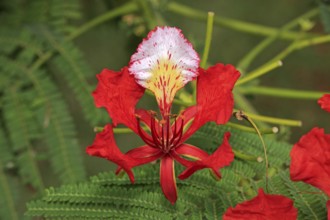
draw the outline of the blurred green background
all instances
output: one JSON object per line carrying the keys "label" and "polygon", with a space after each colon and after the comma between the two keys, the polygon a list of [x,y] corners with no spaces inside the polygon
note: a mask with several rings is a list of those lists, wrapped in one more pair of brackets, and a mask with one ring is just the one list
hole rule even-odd
{"label": "blurred green background", "polygon": [[[106,21],[92,28],[73,39],[69,36],[82,26],[96,17],[122,6],[129,1],[105,1],[73,0],[69,1],[43,0],[30,1],[16,0],[1,0],[0,5],[0,117],[1,137],[0,144],[2,171],[0,180],[1,194],[11,198],[20,219],[25,209],[25,202],[40,195],[44,187],[57,186],[61,183],[80,181],[89,176],[115,167],[104,160],[89,157],[84,153],[85,147],[92,143],[95,135],[93,131],[93,126],[101,126],[110,121],[103,110],[95,110],[90,92],[96,87],[95,75],[105,68],[119,70],[128,64],[130,57],[143,37],[148,33],[148,27],[142,7],[135,12]],[[323,4],[314,0],[281,0],[277,1],[237,0],[233,1],[197,0],[163,1],[151,0],[145,1],[159,23],[178,27],[193,44],[198,53],[202,55],[204,44],[206,23],[169,12],[166,7],[169,2],[176,2],[204,12],[212,11],[217,15],[271,27],[279,28],[286,23],[304,13]],[[330,43],[312,46],[295,51],[283,60],[283,66],[267,74],[254,82],[266,86],[303,90],[330,91]],[[322,111],[315,100],[297,100],[255,95],[246,97],[261,115],[300,120],[304,126],[287,129],[287,140],[293,143],[314,126],[324,127],[330,133],[329,113]],[[212,44],[208,61],[210,65],[219,62],[234,65],[266,37],[256,34],[246,33],[221,26],[214,26]],[[261,53],[251,64],[247,72],[253,70],[272,58],[288,46],[291,41],[278,39]],[[124,149],[139,146],[142,142],[133,134],[117,135],[117,143]],[[324,20],[317,16],[311,19],[314,24],[311,33],[325,34]],[[154,101],[149,101],[151,97],[146,97],[139,105],[146,108],[155,108]],[[49,58],[34,69],[36,63],[50,54]],[[69,180],[70,173],[82,173]],[[38,91],[43,89],[47,92],[41,97]],[[7,200],[0,198],[0,204],[8,203]],[[140,8],[143,1],[135,1]],[[2,216],[6,216],[7,210],[2,210]],[[53,110],[48,113],[49,106],[53,106]],[[51,127],[58,122],[59,127]],[[61,172],[67,173],[61,178]],[[41,181],[36,181],[36,175]],[[294,29],[299,32],[299,27]],[[57,114],[57,119],[52,118]],[[66,171],[71,167],[71,172]]]}

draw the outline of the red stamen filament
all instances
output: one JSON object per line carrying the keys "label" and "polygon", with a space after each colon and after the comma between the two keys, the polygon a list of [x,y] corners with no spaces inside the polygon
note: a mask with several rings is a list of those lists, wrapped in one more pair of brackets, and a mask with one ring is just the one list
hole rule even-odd
{"label": "red stamen filament", "polygon": [[[142,129],[140,122],[141,118],[137,117],[138,128],[138,132],[143,141],[148,145],[152,147],[160,148],[163,152],[167,153],[178,145],[182,137],[184,122],[183,118],[179,119],[182,121],[179,124],[179,129],[176,115],[169,115],[171,114],[164,115],[162,120],[158,121],[156,118],[156,113],[151,111],[149,113],[151,117],[150,126],[151,136]],[[174,128],[172,131],[171,124],[171,120],[172,116],[174,119]]]}
{"label": "red stamen filament", "polygon": [[174,135],[174,139],[171,144],[172,146],[176,146],[180,141],[182,137],[184,124],[184,120],[182,117],[182,120],[179,131]]}
{"label": "red stamen filament", "polygon": [[158,146],[160,145],[160,140],[159,135],[156,129],[156,121],[153,114],[152,116],[151,114],[151,134],[155,145]]}
{"label": "red stamen filament", "polygon": [[156,147],[156,146],[152,139],[149,138],[145,132],[141,127],[140,119],[141,120],[138,116],[137,118],[137,123],[138,131],[139,135],[143,141],[151,147]]}
{"label": "red stamen filament", "polygon": [[165,144],[164,135],[164,131],[165,129],[164,124],[167,123],[163,120],[160,121],[161,124],[160,124],[162,128],[162,139],[161,137],[162,143],[162,150],[163,148],[166,152]]}
{"label": "red stamen filament", "polygon": [[170,149],[169,137],[170,133],[170,115],[167,115],[166,118],[166,129],[167,127],[166,134],[166,150],[169,151]]}

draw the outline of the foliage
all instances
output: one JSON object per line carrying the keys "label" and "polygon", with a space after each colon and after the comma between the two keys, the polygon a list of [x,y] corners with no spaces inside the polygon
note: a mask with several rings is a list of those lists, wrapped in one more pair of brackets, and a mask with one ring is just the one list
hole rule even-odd
{"label": "foliage", "polygon": [[[48,0],[8,0],[0,2],[0,196],[0,219],[22,219],[25,209],[17,205],[25,202],[24,194],[36,199],[28,203],[25,218],[40,216],[51,219],[97,219],[110,217],[118,219],[219,219],[227,208],[255,196],[258,188],[265,187],[265,166],[255,158],[264,156],[260,140],[255,134],[240,131],[231,127],[220,127],[210,123],[195,134],[193,141],[201,143],[204,149],[213,152],[221,141],[223,132],[229,130],[232,134],[231,143],[236,152],[248,155],[248,159],[237,156],[235,162],[223,170],[221,182],[216,182],[206,170],[198,172],[185,181],[178,181],[179,197],[178,202],[172,207],[164,197],[159,186],[158,166],[152,165],[134,169],[137,181],[133,186],[126,176],[119,178],[112,172],[101,173],[86,180],[87,173],[82,154],[85,147],[78,138],[78,121],[86,121],[86,125],[91,127],[108,123],[109,119],[105,111],[95,108],[90,94],[95,86],[90,84],[96,75],[73,39],[97,25],[120,16],[129,15],[119,22],[128,32],[140,35],[146,30],[167,23],[165,12],[203,21],[207,21],[207,13],[181,4],[174,1],[149,1],[139,0],[118,2],[114,1],[105,3],[117,7],[80,26],[82,15],[82,1]],[[299,210],[299,219],[326,219],[326,197],[313,187],[302,183],[291,183],[288,173],[290,145],[285,142],[278,142],[273,137],[265,139],[270,163],[269,193],[286,195],[295,201],[295,205]],[[301,20],[297,19],[288,26],[279,29],[223,17],[215,15],[214,25],[246,33],[268,37],[266,41],[260,44],[243,59],[240,66],[244,74],[253,74],[249,67],[256,56],[275,40],[282,39],[295,42],[275,58],[282,59],[291,52],[311,45],[329,41],[328,36],[310,34],[305,30],[300,30]],[[237,107],[254,112],[243,96],[256,94],[245,85],[235,90],[235,98]],[[329,7],[320,3],[320,8],[307,15],[306,20],[320,12],[325,29],[329,30]],[[177,103],[186,105],[191,104],[190,95],[182,92]],[[177,174],[183,169],[177,166]],[[259,81],[254,81],[251,86],[257,85]],[[269,125],[262,122],[257,125]]]}
{"label": "foliage", "polygon": [[[43,216],[48,218],[91,219],[114,217],[120,219],[134,219],[138,218],[149,219],[220,219],[227,208],[255,196],[259,187],[265,187],[264,170],[264,164],[256,161],[246,161],[237,159],[228,167],[223,169],[221,182],[215,181],[207,170],[197,172],[186,181],[178,181],[179,199],[173,207],[163,196],[159,186],[158,165],[151,165],[135,169],[136,182],[133,186],[126,176],[119,178],[112,172],[106,172],[90,178],[88,182],[77,184],[65,185],[58,188],[50,188],[45,191],[45,196],[28,204],[28,215],[37,216]],[[293,199],[299,211],[299,219],[325,219],[327,213],[325,208],[326,198],[323,194],[309,194],[319,191],[304,183],[294,183],[289,179],[287,167],[288,153],[291,149],[290,145],[267,138],[266,142],[269,147],[269,159],[271,163],[270,169],[274,171],[269,180],[269,193],[285,195]],[[210,125],[206,126],[196,134],[195,138],[208,140],[213,139],[212,143],[205,144],[210,151],[214,151],[220,142],[224,132],[228,130],[232,132],[231,144],[235,150],[239,150],[252,155],[262,155],[263,151],[260,145],[260,140],[255,134],[251,134],[225,127]],[[177,168],[176,172],[180,172],[181,168]]]}

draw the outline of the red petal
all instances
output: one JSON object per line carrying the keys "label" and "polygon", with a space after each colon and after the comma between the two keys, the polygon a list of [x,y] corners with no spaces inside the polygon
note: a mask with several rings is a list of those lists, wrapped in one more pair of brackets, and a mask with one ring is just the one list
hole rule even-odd
{"label": "red petal", "polygon": [[216,64],[216,65],[211,67],[206,70],[200,69],[200,73],[197,79],[197,105],[196,114],[193,123],[187,131],[183,139],[184,141],[191,136],[196,130],[207,122],[212,121],[216,122],[218,124],[223,124],[227,122],[230,118],[232,114],[234,103],[232,91],[235,83],[241,74],[231,65]]}
{"label": "red petal", "polygon": [[316,187],[322,190],[330,196],[330,155],[330,134],[324,134],[324,130],[319,128],[313,128],[310,132],[305,135],[294,145],[290,154],[291,157],[290,172],[291,179],[294,181],[303,181]]}
{"label": "red petal", "polygon": [[144,93],[144,88],[137,84],[133,76],[129,74],[127,67],[125,67],[119,72],[115,72],[111,70],[105,69],[99,74],[97,76],[99,82],[96,89],[92,94],[94,98],[95,104],[98,107],[105,107],[109,114],[115,127],[117,124],[122,123],[133,130],[133,131],[137,132],[137,124],[135,116],[135,106],[138,101]]}
{"label": "red petal", "polygon": [[179,162],[182,165],[186,167],[189,167],[193,165],[194,163],[194,161],[184,159],[180,156],[185,156],[192,159],[197,160],[201,160],[207,158],[209,155],[204,151],[192,145],[186,144],[182,144],[182,145],[173,150],[171,154],[175,160]]}
{"label": "red petal", "polygon": [[145,145],[147,146],[144,146],[132,149],[127,152],[126,155],[130,156],[134,158],[145,158],[152,157],[159,154],[159,153],[163,153],[162,152],[159,148],[155,148]]}
{"label": "red petal", "polygon": [[318,103],[323,110],[330,112],[330,94],[324,94],[318,101]]}
{"label": "red petal", "polygon": [[297,209],[293,206],[293,202],[289,198],[279,195],[268,195],[264,193],[262,189],[259,189],[258,197],[257,196],[251,200],[243,202],[244,203],[238,204],[235,208],[229,207],[223,216],[223,220],[244,220],[248,219],[263,220],[277,220],[281,219],[290,220],[297,220]]}
{"label": "red petal", "polygon": [[[131,157],[132,161],[132,168],[136,166],[138,166],[149,163],[158,159],[164,154],[159,148],[154,148],[146,145],[141,147],[135,148],[127,152],[125,155]],[[119,166],[116,171],[116,174],[118,174],[123,168]]]}
{"label": "red petal", "polygon": [[175,149],[176,153],[180,154],[181,155],[189,157],[194,158],[197,160],[199,160],[206,159],[209,155],[204,151],[199,148],[196,147],[192,145],[186,144],[182,144],[181,146]]}
{"label": "red petal", "polygon": [[173,204],[176,202],[177,198],[177,191],[174,167],[174,161],[169,155],[165,155],[162,159],[161,161],[160,170],[160,182],[162,190],[166,198]]}
{"label": "red petal", "polygon": [[87,147],[86,151],[89,155],[101,157],[111,161],[118,165],[119,167],[115,173],[119,173],[123,168],[128,175],[132,183],[134,182],[134,177],[133,173],[131,169],[137,166],[145,164],[156,160],[162,156],[163,152],[158,149],[149,147],[150,146],[144,146],[137,148],[131,150],[125,154],[122,153],[116,144],[114,139],[113,130],[112,126],[109,124],[105,126],[103,131],[97,134],[95,139],[92,145]]}
{"label": "red petal", "polygon": [[102,157],[115,163],[124,169],[128,175],[132,183],[133,181],[134,183],[134,176],[132,171],[131,170],[134,164],[132,163],[134,162],[131,157],[125,155],[121,152],[116,144],[114,139],[112,126],[109,124],[105,126],[103,131],[97,134],[95,139],[92,145],[87,147],[86,151],[88,155]]}
{"label": "red petal", "polygon": [[201,169],[207,168],[211,168],[217,178],[221,179],[221,176],[219,172],[219,169],[225,166],[228,166],[234,159],[234,154],[228,142],[230,135],[229,131],[225,133],[223,142],[213,154],[209,156],[195,162],[179,175],[179,178],[183,180],[184,179],[188,178],[190,176],[195,172]]}

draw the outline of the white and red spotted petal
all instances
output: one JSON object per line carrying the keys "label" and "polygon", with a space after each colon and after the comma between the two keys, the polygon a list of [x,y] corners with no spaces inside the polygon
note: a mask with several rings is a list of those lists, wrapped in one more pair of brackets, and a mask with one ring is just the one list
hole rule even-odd
{"label": "white and red spotted petal", "polygon": [[136,53],[132,55],[129,68],[130,73],[134,75],[137,82],[142,86],[152,91],[155,95],[158,103],[161,109],[167,111],[171,104],[177,91],[198,75],[199,61],[199,57],[189,41],[185,38],[181,32],[181,30],[173,27],[158,27],[150,32],[147,37],[139,46]]}

